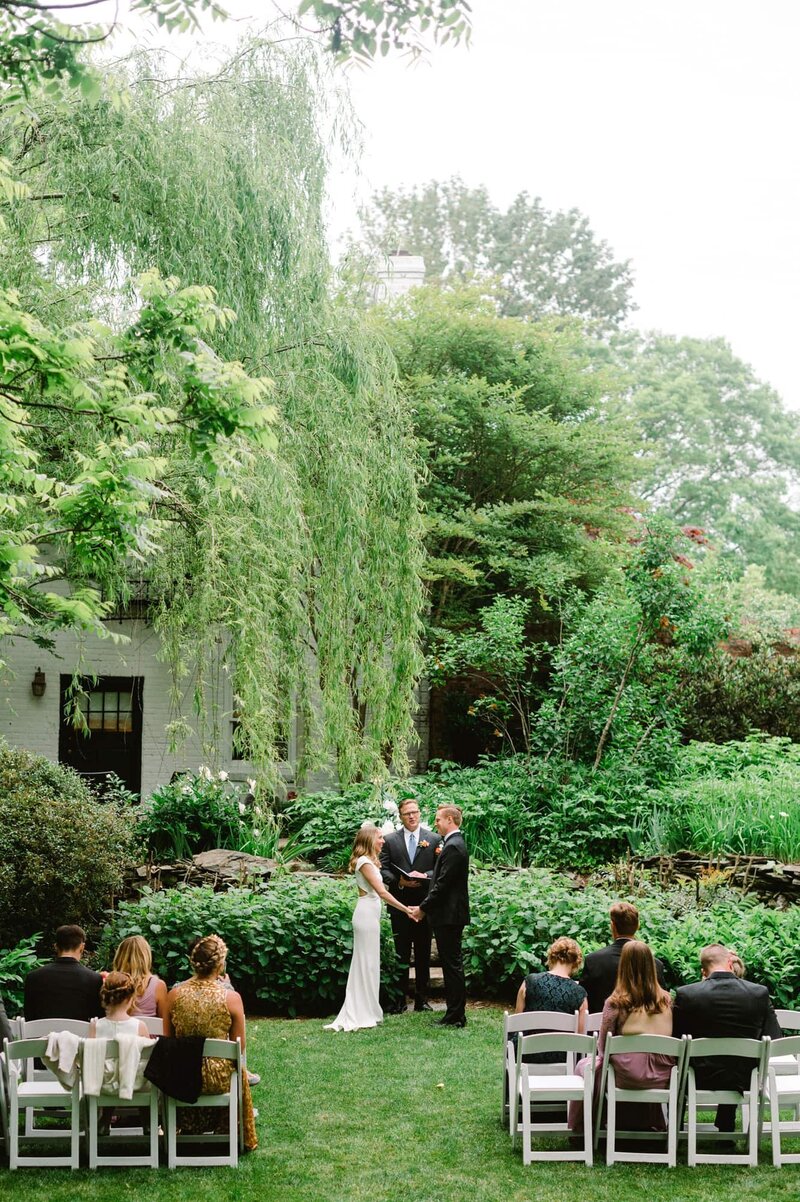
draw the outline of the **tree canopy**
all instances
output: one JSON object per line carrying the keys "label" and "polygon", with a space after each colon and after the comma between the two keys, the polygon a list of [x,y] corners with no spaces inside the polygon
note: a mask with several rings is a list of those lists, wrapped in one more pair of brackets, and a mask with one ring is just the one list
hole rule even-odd
{"label": "tree canopy", "polygon": [[[408,419],[396,392],[392,361],[360,316],[328,297],[329,268],[321,213],[325,173],[319,63],[313,50],[278,48],[256,42],[239,50],[214,76],[176,79],[154,59],[139,56],[96,104],[79,96],[52,105],[38,95],[34,118],[1,126],[2,152],[26,174],[28,194],[7,205],[8,252],[2,282],[30,315],[47,310],[53,328],[96,331],[95,358],[121,353],[106,329],[132,344],[148,368],[152,404],[167,411],[151,422],[142,456],[159,466],[143,478],[149,506],[134,511],[147,528],[125,542],[103,529],[94,552],[80,561],[68,553],[73,531],[50,543],[47,554],[69,581],[72,599],[101,580],[106,597],[124,599],[132,575],[144,577],[180,689],[193,677],[200,710],[220,672],[230,673],[243,738],[256,761],[268,765],[295,709],[306,717],[305,763],[334,755],[342,779],[379,770],[392,752],[401,760],[410,739],[413,685],[419,668],[420,552],[416,462]],[[193,323],[198,357],[188,403],[201,411],[225,471],[200,474],[193,459],[193,437],[203,443],[207,427],[187,428],[169,352],[185,363],[177,326],[150,324],[144,289],[134,279],[152,269],[191,288],[212,279],[219,297],[212,321]],[[86,405],[80,393],[40,432],[42,460],[58,464],[59,480],[68,490],[102,466],[86,437]],[[275,408],[270,444],[242,401],[239,422],[217,420],[205,400],[215,372],[237,373],[252,407],[254,380],[270,377],[269,400]],[[92,418],[103,446],[117,431],[119,412],[99,404]],[[205,710],[207,742],[213,746],[228,715]],[[20,539],[26,527],[22,510],[12,524]],[[16,414],[5,410],[4,428],[13,427]],[[121,88],[128,93],[124,108],[114,101]],[[214,299],[200,287],[199,300],[210,306]],[[131,564],[131,543],[144,562]],[[225,406],[235,396],[228,379]]]}
{"label": "tree canopy", "polygon": [[498,298],[502,315],[535,318],[556,314],[572,314],[610,328],[616,325],[633,309],[631,264],[615,260],[609,244],[597,238],[586,217],[577,210],[549,211],[540,199],[521,192],[504,212],[492,202],[487,187],[470,188],[458,177],[404,190],[382,189],[361,213],[362,237],[370,254],[384,256],[400,248],[424,256],[427,278],[453,281],[493,278],[499,281]]}

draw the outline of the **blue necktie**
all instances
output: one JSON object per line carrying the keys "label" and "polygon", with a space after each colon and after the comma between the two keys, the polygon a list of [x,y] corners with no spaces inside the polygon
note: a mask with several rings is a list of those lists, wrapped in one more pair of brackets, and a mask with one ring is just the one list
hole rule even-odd
{"label": "blue necktie", "polygon": [[408,845],[408,854],[409,860],[412,866],[412,868],[416,850],[416,836],[412,832],[409,836]]}

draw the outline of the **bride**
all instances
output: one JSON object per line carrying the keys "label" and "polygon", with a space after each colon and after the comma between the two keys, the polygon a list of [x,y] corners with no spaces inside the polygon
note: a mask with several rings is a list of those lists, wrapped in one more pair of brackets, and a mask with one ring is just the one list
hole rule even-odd
{"label": "bride", "polygon": [[380,851],[385,838],[379,827],[369,824],[362,827],[355,838],[348,869],[354,873],[359,896],[355,906],[352,922],[354,938],[352,958],[350,966],[344,1003],[337,1018],[324,1029],[348,1031],[375,1026],[384,1018],[379,1002],[381,898],[410,917],[409,909],[390,894],[384,885],[378,868]]}

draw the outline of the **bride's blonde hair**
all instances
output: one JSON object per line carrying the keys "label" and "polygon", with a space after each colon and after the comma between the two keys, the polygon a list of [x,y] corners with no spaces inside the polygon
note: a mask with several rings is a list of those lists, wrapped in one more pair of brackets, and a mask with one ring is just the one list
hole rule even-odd
{"label": "bride's blonde hair", "polygon": [[378,866],[379,858],[375,850],[376,837],[381,833],[380,828],[373,824],[366,824],[360,828],[355,837],[348,867],[348,871],[353,872],[357,861],[360,856],[367,856]]}

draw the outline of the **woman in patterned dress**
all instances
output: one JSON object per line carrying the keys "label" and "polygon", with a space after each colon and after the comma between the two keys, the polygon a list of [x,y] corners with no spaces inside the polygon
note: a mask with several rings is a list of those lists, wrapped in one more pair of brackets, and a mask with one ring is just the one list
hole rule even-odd
{"label": "woman in patterned dress", "polygon": [[[578,1012],[577,1032],[583,1034],[588,1007],[587,994],[584,988],[572,979],[573,974],[579,971],[583,962],[582,950],[572,938],[563,937],[556,940],[549,948],[547,954],[547,971],[526,976],[518,990],[515,1012],[552,1011],[570,1014]],[[566,1053],[533,1054],[525,1057],[525,1063],[554,1063],[566,1061]]]}
{"label": "woman in patterned dress", "polygon": [[[186,982],[173,988],[168,994],[164,1028],[165,1034],[179,1037],[202,1036],[206,1038],[240,1040],[243,1054],[246,1040],[245,1021],[242,999],[236,991],[224,987],[220,980],[226,973],[227,947],[221,938],[212,934],[201,939],[191,948],[190,961],[194,975]],[[232,1062],[213,1058],[204,1058],[202,1072],[202,1094],[219,1094],[227,1092],[233,1068]],[[216,1129],[218,1123],[227,1124],[227,1113],[212,1108],[181,1111],[181,1125],[184,1131],[202,1132]],[[245,1150],[254,1150],[257,1146],[253,1108],[247,1075],[242,1072],[242,1121]]]}

